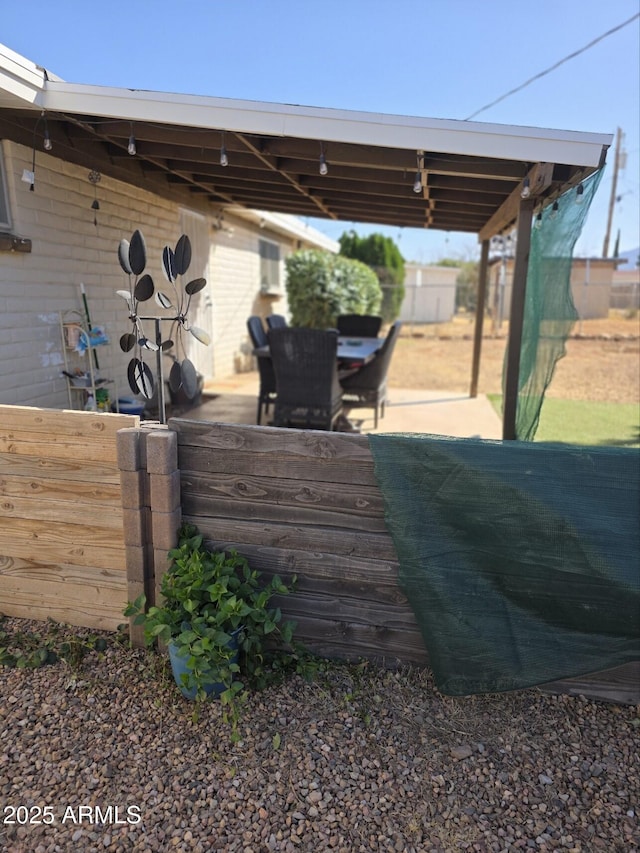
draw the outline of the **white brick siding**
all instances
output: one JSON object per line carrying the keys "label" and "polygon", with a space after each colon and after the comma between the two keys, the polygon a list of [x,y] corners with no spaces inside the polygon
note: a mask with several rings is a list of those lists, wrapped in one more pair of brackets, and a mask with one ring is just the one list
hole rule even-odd
{"label": "white brick siding", "polygon": [[[181,233],[182,223],[196,221],[177,204],[104,176],[97,186],[98,226],[94,226],[94,188],[88,179],[88,171],[37,151],[35,192],[21,180],[23,169],[31,169],[31,151],[22,146],[2,141],[13,233],[32,241],[32,253],[0,253],[0,403],[48,407],[68,407],[66,382],[61,375],[63,359],[57,312],[70,309],[82,310],[80,283],[84,282],[93,325],[105,325],[112,343],[97,350],[101,374],[115,380],[117,395],[130,394],[125,369],[131,355],[120,352],[118,338],[130,328],[125,304],[114,292],[129,286],[117,258],[117,245],[137,228],[143,232],[147,247],[147,269],[159,290],[169,288],[161,270],[161,252],[166,244],[174,246]],[[260,294],[258,243],[260,237],[280,242],[282,259],[296,247],[290,239],[226,215],[223,229],[217,230],[208,212],[198,229],[199,243],[209,238],[208,258],[198,258],[200,268],[190,268],[187,278],[205,275],[208,286],[195,298],[189,315],[193,323],[210,332],[213,345],[207,349],[187,334],[186,351],[206,378],[220,378],[252,367],[245,321],[250,314],[287,313],[285,290],[277,300]],[[153,301],[142,305],[146,315],[161,313]],[[154,356],[147,359],[155,372]],[[147,333],[151,336],[154,324],[148,324]]]}

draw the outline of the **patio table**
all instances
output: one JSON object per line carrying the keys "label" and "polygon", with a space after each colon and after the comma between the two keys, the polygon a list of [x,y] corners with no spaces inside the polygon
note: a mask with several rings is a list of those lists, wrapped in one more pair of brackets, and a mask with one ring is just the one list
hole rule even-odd
{"label": "patio table", "polygon": [[[350,336],[346,337],[340,336],[338,340],[337,357],[339,362],[347,362],[353,365],[363,366],[371,361],[377,351],[382,345],[385,339],[376,337],[375,338],[365,337],[358,338]],[[253,352],[257,357],[270,357],[269,345],[265,345],[254,349]]]}

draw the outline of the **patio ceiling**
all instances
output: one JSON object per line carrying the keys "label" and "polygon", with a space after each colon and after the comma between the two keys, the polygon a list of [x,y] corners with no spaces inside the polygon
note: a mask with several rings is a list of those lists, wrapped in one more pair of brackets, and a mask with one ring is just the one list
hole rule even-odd
{"label": "patio ceiling", "polygon": [[[445,121],[109,88],[65,83],[4,48],[0,60],[0,136],[36,149],[38,158],[51,155],[184,203],[199,199],[216,207],[238,206],[311,217],[473,233],[485,238],[511,227],[517,218],[522,181],[529,175],[531,191],[545,203],[595,170],[604,160],[611,136],[456,121]],[[43,111],[53,146],[50,154],[42,151],[45,126]],[[326,176],[319,173],[321,151],[329,164]],[[228,166],[219,165],[222,144],[228,154]],[[134,134],[136,154],[128,154],[129,138]],[[421,183],[420,193],[413,190],[418,171]]]}

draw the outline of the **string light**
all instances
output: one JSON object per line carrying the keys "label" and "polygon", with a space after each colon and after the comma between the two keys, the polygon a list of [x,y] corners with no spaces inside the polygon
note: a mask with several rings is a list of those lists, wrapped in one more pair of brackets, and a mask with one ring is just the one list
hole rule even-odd
{"label": "string light", "polygon": [[530,197],[531,193],[530,184],[530,180],[528,176],[526,176],[523,181],[522,186],[521,192],[520,194],[522,199],[526,199]]}
{"label": "string light", "polygon": [[579,205],[583,203],[584,186],[581,182],[576,189],[576,194],[575,203]]}
{"label": "string light", "polygon": [[557,217],[559,209],[559,205],[557,199],[553,204],[549,219],[554,219]]}
{"label": "string light", "polygon": [[49,132],[47,121],[43,111],[42,115],[44,122],[44,133],[43,146],[45,151],[51,151],[53,147]]}
{"label": "string light", "polygon": [[131,130],[127,148],[128,154],[134,157],[137,153],[136,142],[133,131],[133,123],[131,123]]}
{"label": "string light", "polygon": [[417,170],[414,181],[413,187],[413,191],[417,194],[422,192],[422,175],[420,167],[420,156],[421,155],[417,154]]}
{"label": "string light", "polygon": [[220,152],[220,165],[223,167],[227,167],[229,163],[227,152],[225,144],[225,131],[222,131],[222,142]]}
{"label": "string light", "polygon": [[542,221],[542,211],[540,210],[535,218],[533,227],[537,230],[541,229]]}
{"label": "string light", "polygon": [[320,175],[325,176],[328,172],[328,166],[325,155],[324,150],[323,144],[321,141],[320,146],[319,169]]}

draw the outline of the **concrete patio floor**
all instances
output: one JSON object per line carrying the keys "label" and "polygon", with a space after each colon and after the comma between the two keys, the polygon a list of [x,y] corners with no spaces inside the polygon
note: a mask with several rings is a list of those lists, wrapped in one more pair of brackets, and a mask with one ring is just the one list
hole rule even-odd
{"label": "concrete patio floor", "polygon": [[[358,425],[362,433],[407,432],[490,439],[500,439],[502,434],[501,420],[486,397],[482,395],[472,399],[462,393],[450,392],[414,390],[390,388],[384,417],[379,420],[378,428],[374,430],[374,414],[372,409],[353,409],[349,418]],[[207,383],[201,406],[188,410],[173,411],[170,415],[224,423],[255,424],[259,383],[258,372],[250,372]],[[272,409],[263,420],[264,426],[270,422]]]}

